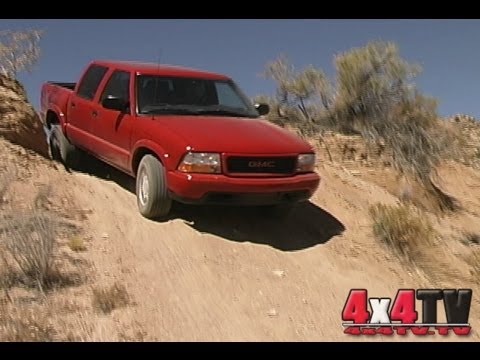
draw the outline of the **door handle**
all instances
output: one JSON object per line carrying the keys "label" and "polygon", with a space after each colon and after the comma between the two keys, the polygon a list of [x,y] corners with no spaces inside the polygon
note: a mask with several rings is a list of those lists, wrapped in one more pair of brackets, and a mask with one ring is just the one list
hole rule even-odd
{"label": "door handle", "polygon": [[93,110],[91,114],[92,114],[93,117],[97,117],[98,116],[98,112],[95,110]]}
{"label": "door handle", "polygon": [[71,105],[71,107],[75,107],[76,105],[76,104],[72,102]]}

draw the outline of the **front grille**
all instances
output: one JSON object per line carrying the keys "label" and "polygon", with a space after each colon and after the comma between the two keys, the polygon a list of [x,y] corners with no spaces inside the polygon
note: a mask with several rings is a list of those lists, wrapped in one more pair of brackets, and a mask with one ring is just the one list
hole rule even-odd
{"label": "front grille", "polygon": [[294,172],[296,163],[296,157],[253,157],[231,156],[226,159],[227,171],[230,173],[255,173],[259,174],[263,173],[276,174],[289,174]]}

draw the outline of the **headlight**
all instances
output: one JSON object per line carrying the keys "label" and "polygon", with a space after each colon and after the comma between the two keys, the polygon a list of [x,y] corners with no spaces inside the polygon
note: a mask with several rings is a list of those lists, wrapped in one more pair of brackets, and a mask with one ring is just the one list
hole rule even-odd
{"label": "headlight", "polygon": [[185,155],[182,161],[178,167],[179,171],[187,173],[220,173],[221,169],[220,154],[216,153],[196,153],[190,152]]}
{"label": "headlight", "polygon": [[314,171],[315,161],[315,154],[300,154],[297,159],[297,167],[296,171],[299,172],[309,172]]}

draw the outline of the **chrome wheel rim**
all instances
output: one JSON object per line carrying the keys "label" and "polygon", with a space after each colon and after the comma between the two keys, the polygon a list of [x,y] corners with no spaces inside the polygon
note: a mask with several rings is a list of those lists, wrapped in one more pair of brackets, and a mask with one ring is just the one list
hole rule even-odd
{"label": "chrome wheel rim", "polygon": [[145,171],[143,170],[140,175],[139,184],[139,199],[142,206],[144,206],[147,204],[149,196],[149,182],[148,177]]}

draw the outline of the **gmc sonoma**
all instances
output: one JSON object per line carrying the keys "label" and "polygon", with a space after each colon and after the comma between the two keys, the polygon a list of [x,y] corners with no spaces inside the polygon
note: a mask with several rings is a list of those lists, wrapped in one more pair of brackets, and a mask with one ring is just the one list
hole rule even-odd
{"label": "gmc sonoma", "polygon": [[320,184],[320,178],[315,171],[315,152],[309,144],[292,133],[261,118],[270,111],[267,104],[253,104],[231,78],[221,74],[181,67],[120,61],[93,61],[86,67],[78,83],[46,82],[41,87],[41,115],[52,156],[65,164],[67,168],[78,166],[82,152],[86,152],[136,179],[136,194],[139,213],[148,218],[164,217],[169,214],[173,201],[191,204],[225,204],[259,206],[281,213],[296,203],[308,200]]}

